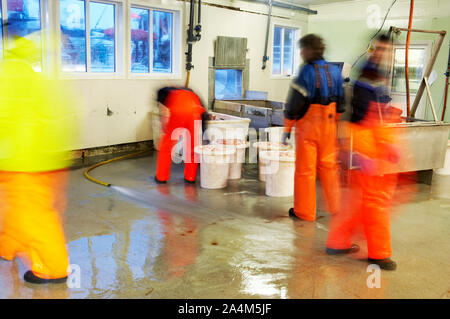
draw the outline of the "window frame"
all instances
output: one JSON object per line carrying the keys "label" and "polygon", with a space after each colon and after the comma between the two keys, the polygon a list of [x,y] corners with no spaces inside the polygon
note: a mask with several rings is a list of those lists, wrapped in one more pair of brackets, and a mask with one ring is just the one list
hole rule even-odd
{"label": "window frame", "polygon": [[[124,79],[123,64],[123,51],[121,48],[123,47],[124,17],[125,12],[124,7],[125,0],[83,0],[85,3],[85,24],[86,28],[85,32],[86,42],[86,72],[66,72],[62,70],[61,38],[60,4],[62,0],[58,0],[55,10],[57,34],[56,63],[56,71],[61,78],[78,79]],[[115,68],[115,72],[92,72],[91,70],[90,23],[90,2],[110,4],[115,6]]]}
{"label": "window frame", "polygon": [[[430,61],[433,50],[435,44],[433,40],[415,40],[411,41],[410,48],[425,48],[425,58],[424,71]],[[395,55],[394,56],[395,49],[405,49],[405,43],[401,41],[395,41],[393,44],[392,56],[390,58],[389,62],[391,63],[389,67],[389,83],[392,85],[394,73],[394,69]],[[391,87],[390,94],[392,99],[392,103],[402,105],[402,116],[406,116],[406,105],[403,104],[406,98],[406,92],[400,92],[394,91]],[[425,98],[422,98],[419,103],[419,105],[416,113],[417,117],[422,118],[427,118],[429,110],[428,103],[429,105],[429,100]],[[414,99],[417,93],[418,92],[410,92],[411,100],[411,104]]]}
{"label": "window frame", "polygon": [[[288,79],[292,77],[297,73],[300,63],[300,49],[298,43],[300,39],[301,33],[301,27],[293,25],[274,23],[271,28],[271,45],[270,66],[271,72],[270,79]],[[293,69],[292,74],[287,75],[283,74],[284,60],[284,35],[286,29],[294,30],[294,40],[293,47],[294,45],[293,54]],[[273,59],[274,46],[274,42],[275,28],[277,27],[282,29],[281,38],[281,53],[280,66],[281,74],[274,74]]]}
{"label": "window frame", "polygon": [[[127,25],[126,29],[127,35],[126,37],[127,41],[126,45],[127,59],[126,63],[127,67],[127,78],[132,79],[167,79],[178,80],[182,79],[181,68],[181,53],[182,49],[181,44],[182,36],[181,14],[182,4],[173,4],[169,5],[159,4],[152,5],[145,1],[133,0],[128,2],[127,11]],[[153,41],[152,37],[153,31],[153,11],[169,12],[173,14],[172,37],[172,73],[163,73],[153,72]],[[131,60],[132,56],[131,43],[131,9],[133,8],[149,10],[149,73],[142,73],[132,72],[131,68],[132,66]]]}
{"label": "window frame", "polygon": [[[48,29],[49,23],[46,12],[46,8],[48,7],[48,0],[39,0],[40,8],[40,31],[41,53],[41,69],[40,73],[44,73],[48,71],[48,66],[49,64],[47,60],[48,58],[46,50],[45,51],[46,36],[44,31]],[[4,60],[5,54],[5,49],[8,45],[8,27],[1,26],[1,46],[0,61]],[[1,17],[2,17],[1,21],[2,25],[5,18],[7,21],[7,0],[0,0]]]}

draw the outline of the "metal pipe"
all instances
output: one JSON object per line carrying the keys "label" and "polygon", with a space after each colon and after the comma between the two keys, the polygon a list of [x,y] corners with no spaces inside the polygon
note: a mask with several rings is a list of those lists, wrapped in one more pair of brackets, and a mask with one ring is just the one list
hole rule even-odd
{"label": "metal pipe", "polygon": [[197,24],[195,27],[195,32],[194,41],[200,41],[201,37],[201,28],[202,30],[201,23],[201,7],[202,3],[201,0],[198,0],[198,12],[197,16],[198,20]]}
{"label": "metal pipe", "polygon": [[411,35],[412,22],[413,18],[414,0],[410,0],[410,11],[407,36],[405,51],[405,78],[406,90],[407,112],[407,117],[410,117],[411,109],[410,95],[409,76],[409,51]]}
{"label": "metal pipe", "polygon": [[268,0],[269,9],[268,16],[267,27],[266,32],[265,47],[264,52],[262,69],[265,70],[266,68],[268,59],[269,59],[267,55],[270,27],[271,18],[273,2],[272,0]]}
{"label": "metal pipe", "polygon": [[201,25],[201,7],[202,3],[201,0],[198,0],[198,25]]}
{"label": "metal pipe", "polygon": [[[191,0],[190,3],[190,9],[189,26],[187,40],[188,46],[188,50],[186,53],[186,69],[188,72],[193,68],[192,61],[192,44],[194,40],[193,32],[194,28],[193,26],[194,20],[194,1],[196,0]],[[188,79],[186,82],[186,86],[188,86]]]}
{"label": "metal pipe", "polygon": [[[276,1],[271,1],[273,2],[273,6],[281,8],[299,11],[304,12],[310,14],[317,14],[317,12],[316,10],[312,10],[307,8],[292,4]],[[262,3],[266,4],[268,2],[264,0],[247,0],[245,1],[253,2]]]}
{"label": "metal pipe", "polygon": [[441,121],[444,121],[445,117],[446,109],[447,106],[448,92],[450,77],[450,52],[449,50],[449,55],[447,71],[445,74],[446,78],[445,92],[443,108],[441,119]]}
{"label": "metal pipe", "polygon": [[417,32],[422,33],[439,34],[446,34],[446,31],[440,31],[428,30],[416,29],[404,28],[392,27],[392,31],[395,32],[404,31]]}
{"label": "metal pipe", "polygon": [[193,33],[194,25],[193,27],[194,21],[194,4],[195,0],[191,0],[190,3],[190,15],[189,20],[188,41],[191,42],[193,41]]}

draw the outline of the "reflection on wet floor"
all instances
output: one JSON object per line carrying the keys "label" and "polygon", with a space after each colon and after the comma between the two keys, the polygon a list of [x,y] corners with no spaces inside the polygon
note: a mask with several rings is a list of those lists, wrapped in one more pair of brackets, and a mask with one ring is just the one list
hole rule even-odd
{"label": "reflection on wet floor", "polygon": [[396,206],[392,229],[394,256],[399,265],[398,271],[381,274],[381,288],[371,289],[367,287],[367,264],[357,258],[363,258],[364,251],[356,258],[326,256],[324,249],[328,224],[328,214],[320,210],[318,220],[314,223],[294,221],[286,216],[293,198],[274,199],[264,196],[264,185],[258,182],[256,167],[247,167],[242,181],[234,181],[224,190],[205,190],[196,186],[184,184],[181,167],[176,166],[169,184],[156,186],[152,178],[155,156],[114,163],[97,169],[95,175],[119,187],[105,188],[89,182],[82,177],[82,170],[72,170],[68,194],[69,200],[65,220],[66,235],[74,274],[78,274],[80,286],[69,288],[65,285],[37,287],[23,283],[21,278],[26,268],[18,261],[10,262],[0,261],[0,298],[408,298],[439,298],[448,296],[448,280],[441,279],[450,277],[450,255],[441,253],[449,250],[450,177],[435,176],[433,187],[419,184],[419,193],[411,202]]}

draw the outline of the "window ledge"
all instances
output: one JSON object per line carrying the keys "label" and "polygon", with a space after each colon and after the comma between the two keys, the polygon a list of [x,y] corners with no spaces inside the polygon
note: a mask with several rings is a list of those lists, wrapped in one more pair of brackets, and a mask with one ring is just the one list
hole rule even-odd
{"label": "window ledge", "polygon": [[272,80],[288,80],[293,79],[296,77],[293,75],[271,75],[270,78]]}
{"label": "window ledge", "polygon": [[125,75],[118,73],[103,74],[85,73],[59,73],[57,78],[64,80],[90,80],[88,79],[96,80],[100,80],[119,79],[125,79]]}
{"label": "window ledge", "polygon": [[181,80],[184,78],[179,74],[145,74],[131,73],[128,75],[128,79],[132,79],[151,80],[164,80],[162,79],[171,80]]}

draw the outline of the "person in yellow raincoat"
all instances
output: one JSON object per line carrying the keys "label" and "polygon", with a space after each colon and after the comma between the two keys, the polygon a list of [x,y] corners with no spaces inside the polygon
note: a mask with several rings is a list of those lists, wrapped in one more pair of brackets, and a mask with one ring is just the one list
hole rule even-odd
{"label": "person in yellow raincoat", "polygon": [[16,256],[20,258],[30,270],[25,273],[24,280],[31,283],[56,283],[65,282],[70,271],[68,254],[63,230],[61,213],[64,209],[66,180],[69,155],[67,150],[73,145],[75,134],[75,122],[71,105],[73,100],[66,97],[63,89],[56,80],[49,79],[41,72],[35,72],[32,67],[39,59],[39,50],[32,40],[14,36],[9,46],[4,60],[0,66],[0,216],[0,257],[6,260],[13,260]]}

